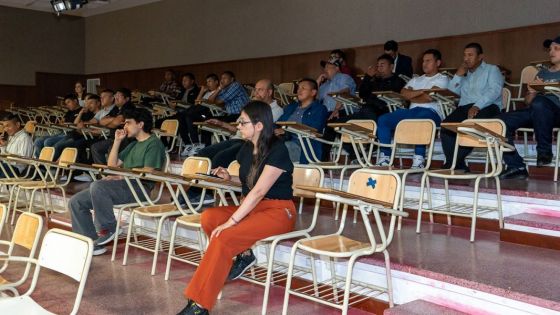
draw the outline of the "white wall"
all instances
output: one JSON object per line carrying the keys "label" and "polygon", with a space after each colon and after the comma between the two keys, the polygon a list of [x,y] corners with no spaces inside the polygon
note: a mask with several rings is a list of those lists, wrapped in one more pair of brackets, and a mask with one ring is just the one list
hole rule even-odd
{"label": "white wall", "polygon": [[161,2],[86,18],[85,37],[86,41],[85,70],[88,74],[136,69],[272,56],[378,44],[390,39],[402,41],[479,32],[555,22],[560,21],[560,0],[472,0],[468,1],[448,0],[351,0],[347,1],[333,0],[312,1],[308,0],[217,0],[207,1],[181,0],[166,0]]}

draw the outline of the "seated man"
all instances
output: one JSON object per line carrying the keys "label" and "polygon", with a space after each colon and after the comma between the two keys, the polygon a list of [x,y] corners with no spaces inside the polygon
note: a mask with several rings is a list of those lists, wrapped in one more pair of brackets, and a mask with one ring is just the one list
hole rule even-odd
{"label": "seated man", "polygon": [[403,55],[398,52],[398,43],[393,40],[389,40],[384,45],[384,53],[390,55],[394,60],[394,65],[392,71],[396,75],[398,76],[402,74],[408,77],[408,78],[412,78],[413,74],[412,60],[409,56]]}
{"label": "seated man", "polygon": [[[288,121],[300,123],[314,128],[321,133],[325,126],[328,112],[325,106],[316,99],[318,89],[316,81],[308,78],[304,78],[298,84],[297,97],[299,101],[289,104],[284,109],[284,113],[277,121]],[[281,128],[277,128],[275,131],[276,136],[285,135],[285,144],[288,150],[291,161],[295,163],[307,164],[308,162],[303,153],[302,155],[302,149],[298,140],[295,136],[288,134]],[[321,157],[322,149],[321,143],[315,140],[311,143],[317,157]]]}
{"label": "seated man", "polygon": [[[115,105],[117,109],[112,111],[111,113],[104,117],[99,122],[100,126],[111,129],[112,133],[124,123],[124,113],[135,108],[135,107],[131,102],[131,91],[126,88],[121,88],[116,91],[115,96]],[[112,146],[113,141],[112,137],[97,142],[91,145],[90,149],[93,162],[99,164],[107,164],[107,160],[106,156],[109,152]],[[132,140],[124,139],[126,144]]]}
{"label": "seated man", "polygon": [[[70,123],[74,122],[75,119],[82,109],[78,102],[77,96],[74,94],[67,94],[64,99],[64,103],[67,109],[67,111],[63,118],[63,123],[69,122]],[[65,137],[64,133],[61,133],[54,135],[43,136],[36,139],[34,143],[35,151],[35,157],[38,157],[43,147],[48,146],[52,146]]]}
{"label": "seated man", "polygon": [[[401,91],[402,95],[411,102],[409,109],[397,109],[396,111],[381,116],[378,121],[377,136],[380,143],[387,144],[391,144],[391,135],[400,121],[406,119],[431,119],[439,126],[443,117],[443,113],[438,103],[421,90],[435,88],[447,89],[449,81],[448,77],[438,72],[438,69],[441,64],[441,54],[438,50],[430,49],[424,52],[422,66],[424,75],[412,78]],[[412,168],[424,168],[425,146],[416,146],[413,161]],[[377,164],[383,166],[388,165],[390,161],[391,149],[382,146],[380,158]]]}
{"label": "seated man", "polygon": [[[237,134],[228,140],[217,143],[206,147],[198,152],[197,156],[207,157],[211,159],[213,168],[218,166],[226,168],[235,158],[244,141],[241,137],[235,126],[215,119],[211,119],[210,122],[221,126]],[[252,99],[261,101],[271,105],[273,116],[273,121],[276,122],[281,116],[283,112],[283,108],[279,107],[275,99],[273,99],[273,92],[274,84],[268,79],[261,79],[255,85],[255,92]]]}
{"label": "seated man", "polygon": [[[17,115],[12,114],[8,114],[2,118],[3,132],[2,136],[0,139],[0,152],[3,154],[11,154],[23,157],[31,157],[33,150],[33,142],[30,135],[23,129]],[[2,166],[0,169],[0,178],[12,177],[22,175],[27,165],[18,164],[12,165],[13,171],[17,174],[12,174],[10,169],[4,161]]]}
{"label": "seated man", "polygon": [[340,60],[336,59],[331,59],[324,65],[324,72],[317,79],[317,83],[319,87],[317,98],[327,109],[331,114],[329,119],[338,118],[340,109],[342,108],[342,104],[337,103],[335,99],[330,96],[331,93],[342,94],[349,94],[353,95],[355,92],[356,85],[353,79],[348,75],[340,72],[341,64]]}
{"label": "seated man", "polygon": [[[73,122],[77,127],[79,129],[84,128],[86,123],[96,123],[104,117],[100,116],[103,114],[100,110],[100,97],[94,94],[87,94],[85,98],[85,105],[78,114]],[[58,159],[64,148],[71,147],[77,148],[77,147],[86,142],[86,140],[83,135],[78,129],[69,133],[53,145],[55,149],[54,158],[55,162]]]}
{"label": "seated man", "polygon": [[218,105],[224,105],[227,115],[218,117],[218,119],[227,122],[233,122],[237,119],[242,109],[249,100],[249,96],[244,88],[240,83],[236,81],[235,76],[232,71],[224,71],[221,76],[217,94],[213,94],[209,96],[208,101],[215,103]]}
{"label": "seated man", "polygon": [[[339,61],[341,65],[340,70],[341,73],[346,74],[354,78],[352,70],[348,65],[346,61],[346,56],[344,52],[340,49],[335,49],[330,52],[329,59],[327,60],[337,60]],[[320,63],[320,64],[323,69],[328,61],[325,61],[323,59]]]}
{"label": "seated man", "polygon": [[175,72],[171,69],[167,69],[165,72],[164,77],[164,81],[160,86],[158,90],[158,91],[166,94],[172,97],[173,98],[178,98],[182,91],[182,89],[177,82]]}
{"label": "seated man", "polygon": [[[116,221],[113,210],[114,205],[134,202],[135,200],[125,180],[118,176],[107,176],[101,180],[92,182],[88,188],[74,195],[69,201],[68,205],[71,212],[73,231],[91,238],[94,242],[94,255],[103,254],[106,250],[105,245],[114,239],[116,232]],[[125,121],[124,129],[120,129],[115,132],[115,139],[108,160],[108,166],[121,167],[128,169],[137,168],[161,169],[165,160],[165,147],[158,137],[151,133],[153,123],[152,116],[148,110],[143,108],[138,108],[124,113]],[[123,151],[119,153],[123,140],[127,137],[138,140],[128,145]],[[148,192],[154,187],[154,182],[144,182],[143,184]],[[142,196],[140,187],[136,185],[135,190],[138,195]],[[92,216],[91,208],[95,214],[95,220]]]}
{"label": "seated man", "polygon": [[[534,128],[537,145],[537,168],[552,163],[552,131],[554,127],[560,126],[560,101],[557,96],[541,94],[529,87],[525,100],[529,107],[521,110],[501,114],[499,118],[505,122],[508,141],[512,146],[515,133],[518,128]],[[537,74],[533,83],[556,82],[560,82],[560,36],[549,42],[549,55],[552,66],[547,69],[541,69]],[[504,152],[503,159],[507,167],[500,176],[501,179],[506,179],[517,178],[522,179],[528,176],[525,163],[517,151],[512,152]]]}
{"label": "seated man", "polygon": [[386,53],[377,58],[377,62],[376,66],[369,66],[365,75],[359,88],[359,96],[363,99],[365,103],[359,111],[351,117],[354,119],[366,119],[377,120],[378,117],[390,111],[389,110],[386,103],[378,98],[373,92],[388,91],[399,93],[405,85],[405,81],[392,72],[394,62],[392,57]]}
{"label": "seated man", "polygon": [[[471,43],[465,46],[463,61],[449,84],[449,89],[460,96],[460,100],[457,108],[443,120],[444,123],[451,122],[461,122],[466,119],[479,118],[492,118],[499,115],[502,101],[502,88],[504,83],[504,79],[498,67],[494,65],[488,64],[483,61],[484,57],[481,45],[477,43]],[[456,133],[443,128],[441,131],[441,141],[446,160],[443,168],[451,168],[456,138]],[[460,169],[468,171],[465,161],[466,157],[473,149],[460,147],[457,156],[456,169]]]}

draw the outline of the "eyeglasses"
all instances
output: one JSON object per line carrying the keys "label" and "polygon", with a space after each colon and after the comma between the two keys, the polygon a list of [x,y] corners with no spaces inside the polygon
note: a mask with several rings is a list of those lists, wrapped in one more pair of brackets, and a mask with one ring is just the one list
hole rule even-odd
{"label": "eyeglasses", "polygon": [[246,124],[253,123],[250,121],[246,121],[238,120],[237,123],[242,126],[244,126]]}

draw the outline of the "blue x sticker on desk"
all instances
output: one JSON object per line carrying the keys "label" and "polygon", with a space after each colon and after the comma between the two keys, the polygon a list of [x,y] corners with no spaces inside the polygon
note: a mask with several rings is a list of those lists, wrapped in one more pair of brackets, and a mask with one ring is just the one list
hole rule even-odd
{"label": "blue x sticker on desk", "polygon": [[371,177],[369,178],[368,179],[366,186],[371,186],[372,189],[376,189],[375,188],[377,182],[374,178],[373,180]]}

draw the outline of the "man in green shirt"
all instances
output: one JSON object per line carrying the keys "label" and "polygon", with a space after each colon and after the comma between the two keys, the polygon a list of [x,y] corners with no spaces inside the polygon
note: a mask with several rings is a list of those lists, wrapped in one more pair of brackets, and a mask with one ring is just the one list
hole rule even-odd
{"label": "man in green shirt", "polygon": [[[113,210],[114,205],[134,202],[135,200],[125,180],[120,176],[106,176],[102,180],[91,183],[90,187],[74,195],[69,202],[69,208],[71,212],[73,231],[94,239],[94,255],[100,255],[107,251],[104,245],[113,240],[116,235],[116,221]],[[152,116],[148,110],[141,108],[137,108],[124,114],[125,122],[124,128],[116,131],[113,145],[108,158],[108,166],[128,168],[142,168],[161,169],[164,164],[165,156],[165,148],[162,142],[156,136],[151,133],[153,123]],[[119,149],[123,140],[128,137],[138,140],[129,144],[119,155]],[[153,182],[143,183],[148,192],[153,188]],[[138,195],[142,196],[140,188],[134,183],[135,189]],[[95,218],[92,217],[91,208],[95,213]]]}

